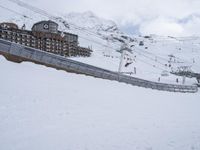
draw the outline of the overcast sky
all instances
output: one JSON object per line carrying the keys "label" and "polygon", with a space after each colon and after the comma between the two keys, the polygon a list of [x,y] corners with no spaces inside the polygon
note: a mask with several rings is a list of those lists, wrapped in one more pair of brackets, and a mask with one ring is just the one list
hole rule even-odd
{"label": "overcast sky", "polygon": [[33,5],[52,12],[63,12],[61,13],[92,11],[98,16],[103,18],[110,19],[114,21],[123,29],[130,32],[146,34],[151,34],[170,35],[179,36],[200,35],[200,0],[22,0]]}

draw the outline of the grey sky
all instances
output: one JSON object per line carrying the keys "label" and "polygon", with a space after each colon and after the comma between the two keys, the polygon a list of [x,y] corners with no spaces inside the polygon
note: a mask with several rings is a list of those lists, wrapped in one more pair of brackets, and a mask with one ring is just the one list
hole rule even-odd
{"label": "grey sky", "polygon": [[179,36],[192,35],[200,35],[199,27],[200,25],[200,0],[117,0],[57,0],[22,0],[24,1],[41,8],[53,12],[59,12],[63,13],[76,12],[92,11],[98,16],[115,21],[119,26],[125,29],[130,30],[138,30],[135,32],[140,32],[143,34],[150,34],[171,35]]}

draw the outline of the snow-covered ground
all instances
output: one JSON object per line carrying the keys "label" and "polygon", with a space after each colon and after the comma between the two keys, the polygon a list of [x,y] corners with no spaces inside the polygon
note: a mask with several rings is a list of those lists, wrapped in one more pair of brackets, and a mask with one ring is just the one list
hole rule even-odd
{"label": "snow-covered ground", "polygon": [[86,76],[73,74],[26,62],[19,64],[13,63],[6,60],[0,55],[0,72],[1,76],[0,81],[0,150],[45,150],[43,149],[53,150],[57,149],[62,150],[120,150],[180,150],[200,150],[200,119],[199,115],[200,111],[200,93],[190,94],[175,93],[165,92],[141,88],[113,81],[109,81]]}
{"label": "snow-covered ground", "polygon": [[[43,66],[25,62],[21,64],[12,63],[0,56],[0,150],[56,150],[139,150],[200,150],[200,119],[199,115],[200,111],[200,92],[193,94],[171,93],[136,87],[122,83],[94,78],[82,75],[68,73]],[[169,74],[162,77],[163,71],[168,72],[181,66],[188,66],[195,72],[200,72],[200,37],[183,37],[185,38],[166,37],[151,35],[149,37],[135,36],[129,36],[121,32],[117,25],[112,21],[105,20],[96,16],[91,12],[87,12],[82,14],[78,13],[63,14],[64,21],[71,22],[68,29],[60,22],[58,29],[79,35],[80,46],[89,47],[93,47],[93,53],[91,58],[69,58],[114,71],[118,70],[120,55],[118,51],[123,43],[122,40],[132,49],[132,53],[126,54],[123,66],[131,60],[133,63],[128,66],[122,68],[122,72],[133,72],[135,67],[138,73],[131,75],[148,80],[157,81],[159,77],[161,82],[177,84],[176,81],[177,77],[181,82],[181,77]],[[0,9],[0,22],[12,22],[17,23],[20,27],[26,23],[26,28],[30,30],[33,24],[38,21],[50,19],[7,1],[0,3],[5,7],[13,10],[17,13],[4,9]],[[192,84],[198,81],[186,78],[186,84]],[[144,45],[138,45],[142,41]]]}

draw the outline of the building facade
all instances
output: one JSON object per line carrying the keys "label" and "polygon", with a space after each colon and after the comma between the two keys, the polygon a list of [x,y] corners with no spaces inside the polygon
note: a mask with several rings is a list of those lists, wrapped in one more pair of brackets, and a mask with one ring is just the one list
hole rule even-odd
{"label": "building facade", "polygon": [[38,49],[66,57],[75,56],[73,57],[79,56],[88,57],[91,55],[92,51],[91,49],[78,46],[78,36],[70,33],[62,32],[58,30],[58,24],[54,22],[49,20],[50,21],[41,21],[33,25],[33,26],[31,31],[19,29],[17,25],[13,23],[1,23],[0,26],[0,38],[26,46]]}

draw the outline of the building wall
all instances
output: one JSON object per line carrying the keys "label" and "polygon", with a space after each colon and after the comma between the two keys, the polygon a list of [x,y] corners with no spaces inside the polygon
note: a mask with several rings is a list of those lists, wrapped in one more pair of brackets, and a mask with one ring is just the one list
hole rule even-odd
{"label": "building wall", "polygon": [[13,29],[3,29],[1,26],[0,29],[0,38],[13,42],[26,46],[31,47],[45,51],[63,56],[67,57],[72,56],[81,56],[88,57],[90,56],[92,51],[86,48],[79,47],[77,43],[78,42],[72,42],[68,40],[67,41],[65,37],[62,38],[59,34],[51,33],[46,34],[39,32],[33,32],[25,30]]}
{"label": "building wall", "polygon": [[77,43],[78,46],[78,35],[73,34],[64,32],[58,31],[59,34],[64,37],[66,41],[74,42]]}
{"label": "building wall", "polygon": [[9,28],[18,29],[18,26],[16,24],[12,23],[3,22],[5,23],[0,23],[0,27],[4,28],[9,29]]}
{"label": "building wall", "polygon": [[32,30],[33,31],[39,32],[58,33],[58,24],[54,22],[50,21],[43,21],[39,22],[33,25]]}
{"label": "building wall", "polygon": [[59,34],[64,37],[66,41],[72,42],[76,42],[78,45],[78,36],[74,34],[64,32],[58,31],[58,24],[54,22],[50,21],[43,21],[39,22],[33,25],[32,30],[34,32],[39,32],[52,33]]}

